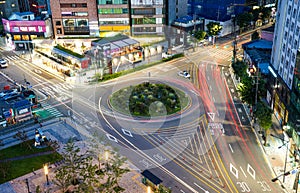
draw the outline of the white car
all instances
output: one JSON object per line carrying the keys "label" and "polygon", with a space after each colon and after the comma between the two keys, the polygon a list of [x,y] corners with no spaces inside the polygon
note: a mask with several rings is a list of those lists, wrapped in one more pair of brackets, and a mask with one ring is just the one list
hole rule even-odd
{"label": "white car", "polygon": [[190,79],[188,78],[190,78],[190,74],[186,71],[180,71],[179,70],[178,75],[182,77]]}
{"label": "white car", "polygon": [[8,67],[8,62],[4,59],[2,59],[4,58],[0,59],[0,66],[1,68],[5,68]]}

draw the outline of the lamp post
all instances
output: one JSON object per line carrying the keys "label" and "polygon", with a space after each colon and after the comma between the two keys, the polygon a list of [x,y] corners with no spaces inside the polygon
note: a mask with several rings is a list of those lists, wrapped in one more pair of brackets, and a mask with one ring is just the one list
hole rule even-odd
{"label": "lamp post", "polygon": [[[283,147],[284,146],[286,146],[285,163],[284,161],[284,171],[283,173],[285,174],[286,172],[287,159],[289,148],[288,146],[289,142],[290,141],[286,141],[286,140],[272,134],[271,135],[271,136],[279,139],[284,143],[282,145],[278,147],[279,149]],[[283,183],[285,183],[285,176],[287,175],[284,175],[283,176]]]}
{"label": "lamp post", "polygon": [[47,185],[49,185],[48,172],[48,166],[46,163],[44,166],[44,173],[46,177]]}
{"label": "lamp post", "polygon": [[106,150],[104,155],[105,157],[106,166],[106,170],[108,170],[108,162],[109,154],[108,150]]}
{"label": "lamp post", "polygon": [[147,186],[147,193],[151,193],[151,187],[149,186]]}
{"label": "lamp post", "polygon": [[31,193],[29,187],[29,182],[27,178],[26,177],[25,182],[27,186],[28,193]]}

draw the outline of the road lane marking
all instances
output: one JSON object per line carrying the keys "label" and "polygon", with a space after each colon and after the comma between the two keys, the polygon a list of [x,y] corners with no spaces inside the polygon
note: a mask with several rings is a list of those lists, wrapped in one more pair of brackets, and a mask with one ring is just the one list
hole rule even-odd
{"label": "road lane marking", "polygon": [[[197,191],[185,182],[171,172],[169,170],[162,166],[153,159],[140,149],[138,148],[132,143],[123,136],[114,128],[113,127],[110,123],[106,118],[103,113],[101,109],[101,97],[99,97],[98,105],[98,109],[105,122],[111,126],[118,135],[135,149],[136,153],[138,153],[143,156],[146,157],[154,164],[166,173],[171,177],[172,177],[180,183],[190,190],[194,193],[197,193]],[[213,187],[210,188],[214,189]]]}
{"label": "road lane marking", "polygon": [[230,164],[230,171],[238,180],[238,171],[232,164],[231,162]]}
{"label": "road lane marking", "polygon": [[122,132],[126,135],[132,137],[133,137],[132,133],[129,131],[125,129],[122,129]]}
{"label": "road lane marking", "polygon": [[210,192],[206,190],[197,184],[195,183],[193,184],[202,190],[206,193],[208,193]]}
{"label": "road lane marking", "polygon": [[247,171],[251,176],[255,181],[255,171],[248,162],[247,169]]}
{"label": "road lane marking", "polygon": [[246,173],[244,171],[240,165],[240,168],[245,177],[247,177]]}
{"label": "road lane marking", "polygon": [[106,136],[107,136],[109,140],[114,141],[117,143],[118,143],[118,140],[116,139],[117,138],[109,134],[106,134]]}
{"label": "road lane marking", "polygon": [[234,153],[233,149],[231,145],[232,144],[228,144],[230,149],[232,153]]}

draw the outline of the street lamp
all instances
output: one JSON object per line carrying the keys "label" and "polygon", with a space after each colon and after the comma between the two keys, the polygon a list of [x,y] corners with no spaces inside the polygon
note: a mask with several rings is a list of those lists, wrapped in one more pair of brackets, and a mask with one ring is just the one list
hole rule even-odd
{"label": "street lamp", "polygon": [[44,173],[46,177],[47,183],[47,185],[49,185],[48,172],[48,166],[46,163],[43,168],[44,168]]}
{"label": "street lamp", "polygon": [[29,187],[29,182],[27,178],[25,180],[27,187],[28,193],[31,193]]}
{"label": "street lamp", "polygon": [[151,193],[151,187],[149,186],[147,186],[147,193]]}
{"label": "street lamp", "polygon": [[105,157],[106,166],[106,170],[108,170],[108,162],[109,154],[108,150],[106,150],[104,155]]}
{"label": "street lamp", "polygon": [[[278,147],[278,149],[283,148],[281,147],[286,146],[286,151],[285,160],[284,167],[284,171],[283,173],[285,174],[286,172],[287,158],[289,149],[288,145],[289,143],[288,139],[286,142],[286,140],[272,134],[271,135],[271,136],[277,138],[281,140],[283,144],[282,145]],[[287,175],[284,175],[283,176],[283,183],[285,183],[285,176]],[[287,176],[289,173],[287,172],[288,173]]]}

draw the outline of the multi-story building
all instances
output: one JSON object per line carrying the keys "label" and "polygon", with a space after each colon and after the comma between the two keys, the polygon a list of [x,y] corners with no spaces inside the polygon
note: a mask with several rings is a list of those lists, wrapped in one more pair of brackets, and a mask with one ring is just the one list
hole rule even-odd
{"label": "multi-story building", "polygon": [[7,19],[9,17],[14,13],[12,12],[20,12],[20,8],[19,5],[18,0],[0,0],[0,19],[3,18]]}
{"label": "multi-story building", "polygon": [[187,11],[187,0],[170,0],[167,2],[166,11],[166,24],[169,25],[173,24],[175,20],[180,18],[183,17],[187,16],[188,12]]}
{"label": "multi-story building", "polygon": [[96,6],[96,1],[84,0],[76,0],[71,1],[67,0],[51,0],[50,6],[51,8],[53,24],[54,33],[55,37],[68,36],[99,36],[99,31],[98,16]]}
{"label": "multi-story building", "polygon": [[46,18],[42,19],[40,18],[36,18],[32,12],[16,12],[7,19],[2,18],[2,22],[4,27],[4,31],[6,34],[6,39],[7,46],[12,48],[16,50],[31,50],[33,47],[32,40],[38,38],[48,38],[52,36],[52,26],[50,18]]}
{"label": "multi-story building", "polygon": [[217,0],[188,0],[188,14],[191,15],[196,15],[196,16],[205,18],[205,27],[210,21],[216,22],[220,22],[220,23],[223,27],[222,32],[221,30],[220,36],[223,36],[232,33],[234,28],[233,27],[232,18],[237,15],[243,12],[246,7],[247,3],[246,0],[221,0],[223,1]]}
{"label": "multi-story building", "polygon": [[272,98],[270,105],[274,110],[274,114],[283,125],[288,122],[300,120],[299,109],[299,88],[300,90],[299,81],[299,64],[297,64],[297,57],[299,48],[300,34],[300,1],[296,0],[279,0],[278,3],[276,21],[273,44],[271,59],[271,71],[274,72],[272,77],[274,84],[268,95]]}
{"label": "multi-story building", "polygon": [[121,32],[127,34],[131,33],[130,32],[129,15],[129,4],[130,0],[119,0],[115,1],[107,0],[98,0],[97,5],[98,16],[100,27],[100,36],[102,35],[101,32],[105,32],[110,31],[108,32],[114,31]]}
{"label": "multi-story building", "polygon": [[136,35],[149,35],[153,34],[158,35],[164,35],[164,29],[163,29],[165,22],[166,16],[165,18],[166,5],[164,0],[131,0],[130,9],[130,17],[131,35],[135,36]]}

